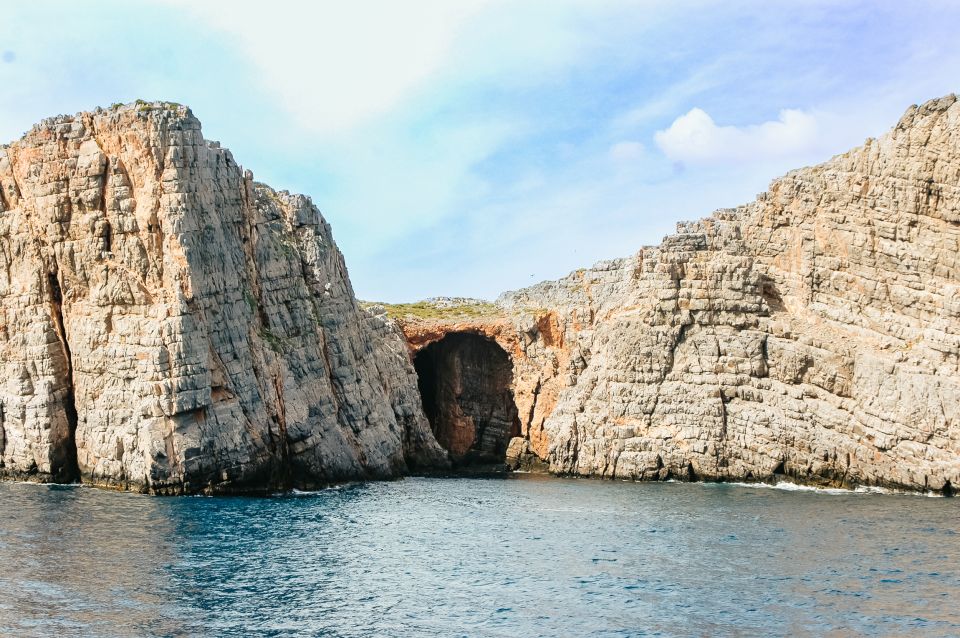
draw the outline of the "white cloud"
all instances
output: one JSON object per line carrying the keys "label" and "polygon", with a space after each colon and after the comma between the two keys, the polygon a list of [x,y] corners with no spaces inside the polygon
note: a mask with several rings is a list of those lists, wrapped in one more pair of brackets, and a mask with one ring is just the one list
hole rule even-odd
{"label": "white cloud", "polygon": [[244,0],[216,0],[197,2],[190,0],[160,0],[189,11],[210,26],[230,34],[251,63],[257,89],[266,89],[305,129],[320,133],[341,132],[370,118],[390,111],[400,100],[425,82],[442,64],[464,25],[488,0],[408,0],[404,2],[378,2],[371,0],[344,2],[296,2],[277,0],[267,3]]}
{"label": "white cloud", "polygon": [[657,145],[670,160],[692,164],[711,164],[727,162],[750,162],[801,155],[815,150],[821,146],[821,133],[823,128],[814,116],[804,111],[787,109],[780,111],[779,120],[741,127],[733,126],[718,126],[707,112],[699,108],[693,108],[687,113],[677,118],[669,128],[655,133],[654,138]]}
{"label": "white cloud", "polygon": [[602,54],[609,57],[623,48],[611,46],[603,30],[632,16],[637,28],[630,35],[636,38],[669,3],[664,0],[646,0],[643,19],[636,18],[637,0],[407,0],[400,2],[377,0],[354,0],[350,2],[307,2],[300,0],[202,0],[152,0],[192,15],[199,23],[232,37],[237,51],[249,60],[251,68],[244,73],[251,79],[251,90],[263,93],[286,110],[303,132],[347,135],[382,116],[394,114],[411,99],[433,92],[455,93],[486,84],[502,90],[530,91],[531,86],[563,81],[571,69]]}
{"label": "white cloud", "polygon": [[716,58],[694,70],[689,75],[662,89],[658,94],[650,96],[646,101],[617,116],[612,123],[612,129],[616,131],[633,130],[647,125],[652,121],[669,115],[676,112],[681,104],[719,85],[728,74],[730,68],[743,62],[730,55]]}

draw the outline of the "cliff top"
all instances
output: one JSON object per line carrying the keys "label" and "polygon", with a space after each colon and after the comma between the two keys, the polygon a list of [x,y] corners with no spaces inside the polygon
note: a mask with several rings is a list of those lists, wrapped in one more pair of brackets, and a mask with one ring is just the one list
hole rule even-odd
{"label": "cliff top", "polygon": [[390,304],[371,302],[362,302],[363,307],[374,312],[381,308],[391,318],[401,320],[407,319],[420,320],[449,320],[453,319],[494,317],[502,314],[502,310],[494,304],[483,300],[458,297],[437,297],[415,302],[407,303]]}
{"label": "cliff top", "polygon": [[[67,130],[79,125],[104,120],[116,122],[121,120],[133,126],[139,121],[163,121],[167,123],[188,122],[188,128],[200,128],[200,123],[188,106],[168,101],[147,101],[139,100],[128,103],[115,103],[107,107],[98,107],[90,111],[82,111],[72,115],[62,114],[44,118],[35,124],[19,138],[0,145],[0,150],[52,131],[57,132]],[[206,140],[211,147],[219,147],[219,142]]]}

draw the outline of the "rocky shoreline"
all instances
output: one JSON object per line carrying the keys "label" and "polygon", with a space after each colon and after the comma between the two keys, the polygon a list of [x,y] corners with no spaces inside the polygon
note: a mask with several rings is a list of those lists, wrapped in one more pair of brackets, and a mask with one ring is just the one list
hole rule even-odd
{"label": "rocky shoreline", "polygon": [[459,298],[390,306],[358,303],[329,225],[310,199],[257,184],[218,143],[205,140],[189,108],[169,103],[138,103],[45,120],[0,154],[0,476],[18,480],[70,482],[159,494],[269,492],[435,471],[475,462],[555,474],[631,480],[790,481],[833,488],[865,486],[952,494],[960,480],[960,105],[953,95],[910,108],[891,132],[821,165],[788,173],[752,202],[679,227],[659,245],[485,302]]}
{"label": "rocky shoreline", "polygon": [[960,260],[960,105],[953,95],[910,108],[890,133],[818,166],[788,173],[751,203],[696,222],[683,223],[659,245],[570,274],[567,278],[504,294],[479,317],[473,301],[459,317],[446,303],[441,313],[395,311],[413,355],[453,334],[471,334],[496,344],[511,357],[521,448],[556,474],[642,480],[769,481],[780,475],[803,484],[849,488],[868,486],[951,494],[960,480]]}

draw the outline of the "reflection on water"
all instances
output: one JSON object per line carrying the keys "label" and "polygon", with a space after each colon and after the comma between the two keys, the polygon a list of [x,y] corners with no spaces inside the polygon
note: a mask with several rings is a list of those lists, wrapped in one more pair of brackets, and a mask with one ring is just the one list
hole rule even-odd
{"label": "reflection on water", "polygon": [[783,635],[960,635],[960,500],[897,495],[784,491],[731,485],[633,484],[524,477],[507,479],[412,479],[265,498],[158,498],[78,488],[0,483],[0,635],[150,635],[484,636]]}

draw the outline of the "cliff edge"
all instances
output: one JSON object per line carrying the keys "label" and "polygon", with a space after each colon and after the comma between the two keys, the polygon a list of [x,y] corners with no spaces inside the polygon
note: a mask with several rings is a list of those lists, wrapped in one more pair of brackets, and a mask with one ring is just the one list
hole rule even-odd
{"label": "cliff edge", "polygon": [[339,480],[396,476],[415,465],[443,465],[447,460],[423,415],[415,378],[402,338],[392,324],[359,308],[329,226],[308,197],[270,190],[241,169],[228,151],[203,138],[198,120],[183,105],[142,103],[45,120],[0,153],[0,474],[30,480],[73,481],[160,493],[217,492],[316,486]]}
{"label": "cliff edge", "polygon": [[[910,108],[891,132],[818,166],[796,170],[775,181],[755,202],[695,222],[683,223],[658,246],[519,291],[504,293],[486,317],[424,317],[402,312],[399,320],[414,356],[452,334],[472,334],[499,345],[513,361],[512,396],[518,421],[508,454],[513,464],[540,460],[554,473],[629,479],[792,480],[821,485],[880,486],[951,493],[960,482],[960,105],[952,95]],[[473,422],[451,426],[477,429]]]}

